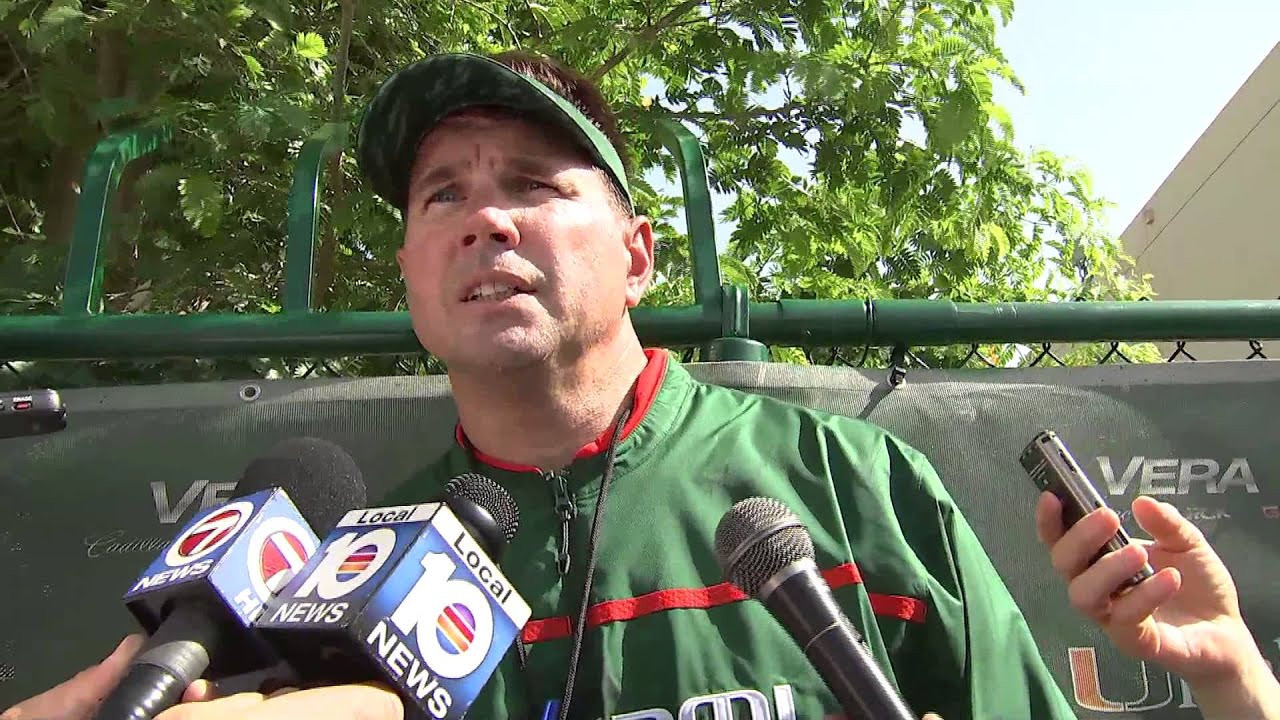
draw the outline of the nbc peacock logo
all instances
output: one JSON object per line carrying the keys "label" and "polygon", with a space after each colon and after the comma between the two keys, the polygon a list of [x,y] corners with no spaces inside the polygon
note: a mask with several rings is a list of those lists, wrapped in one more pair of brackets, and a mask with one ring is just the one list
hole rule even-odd
{"label": "nbc peacock logo", "polygon": [[458,655],[466,652],[475,639],[477,625],[475,616],[467,606],[461,603],[455,603],[443,608],[436,621],[437,636],[441,649],[452,655]]}

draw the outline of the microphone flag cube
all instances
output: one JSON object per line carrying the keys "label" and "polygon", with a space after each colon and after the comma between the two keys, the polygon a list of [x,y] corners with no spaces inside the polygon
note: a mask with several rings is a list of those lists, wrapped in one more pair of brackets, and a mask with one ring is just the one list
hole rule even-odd
{"label": "microphone flag cube", "polygon": [[306,566],[273,598],[255,625],[307,683],[340,683],[376,680],[392,685],[404,699],[407,712],[441,720],[462,717],[530,618],[530,608],[446,504],[438,502],[352,511],[345,515]]}
{"label": "microphone flag cube", "polygon": [[268,600],[302,569],[320,543],[284,489],[271,487],[236,499],[196,514],[157,558],[148,566],[124,595],[125,605],[148,633],[155,633],[168,609],[178,604],[200,603],[224,626],[238,631],[232,642],[256,647],[261,653],[243,652],[220,654],[235,667],[209,667],[210,676],[254,670],[255,655],[271,654],[249,628],[263,611]]}

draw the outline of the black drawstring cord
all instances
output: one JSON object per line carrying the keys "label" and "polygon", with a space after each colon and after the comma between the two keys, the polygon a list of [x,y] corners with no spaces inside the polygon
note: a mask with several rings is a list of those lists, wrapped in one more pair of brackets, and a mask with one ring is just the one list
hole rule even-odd
{"label": "black drawstring cord", "polygon": [[625,425],[632,411],[632,402],[628,401],[625,406],[616,424],[614,433],[607,450],[602,479],[588,543],[588,558],[583,586],[583,594],[578,618],[574,628],[573,643],[564,695],[560,707],[559,720],[568,720],[571,699],[580,662],[594,572],[597,561],[598,540],[601,532],[606,497],[614,474],[614,463],[619,442]]}

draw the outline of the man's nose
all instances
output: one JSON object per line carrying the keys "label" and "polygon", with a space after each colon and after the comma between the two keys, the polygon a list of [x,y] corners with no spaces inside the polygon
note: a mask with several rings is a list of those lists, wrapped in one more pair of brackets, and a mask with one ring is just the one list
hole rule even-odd
{"label": "man's nose", "polygon": [[509,212],[498,207],[488,206],[476,211],[468,221],[463,230],[462,243],[464,247],[472,246],[480,240],[485,240],[513,247],[520,243],[519,232]]}

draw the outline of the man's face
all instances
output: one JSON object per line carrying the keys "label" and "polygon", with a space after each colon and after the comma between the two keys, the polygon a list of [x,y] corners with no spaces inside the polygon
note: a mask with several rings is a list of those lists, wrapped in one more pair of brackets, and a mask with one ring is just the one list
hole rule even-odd
{"label": "man's face", "polygon": [[608,178],[571,145],[522,120],[490,111],[470,110],[451,116],[432,130],[419,147],[409,189],[404,244],[396,255],[406,284],[408,303],[415,332],[425,348],[454,368],[514,369],[548,362],[567,363],[622,329],[626,309],[637,305],[652,275],[652,235],[647,219],[628,217],[615,206]]}

